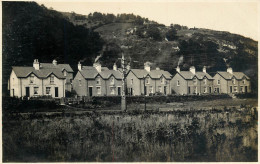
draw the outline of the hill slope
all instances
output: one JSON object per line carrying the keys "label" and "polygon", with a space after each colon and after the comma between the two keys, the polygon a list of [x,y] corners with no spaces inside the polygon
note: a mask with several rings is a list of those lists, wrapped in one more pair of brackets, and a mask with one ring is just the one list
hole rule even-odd
{"label": "hill slope", "polygon": [[[246,73],[252,80],[252,84],[253,90],[257,91],[257,68],[258,64],[257,61],[258,51],[257,42],[249,38],[227,32],[198,28],[189,28],[176,24],[168,27],[138,16],[133,17],[136,19],[130,19],[131,13],[127,18],[127,14],[123,14],[123,20],[121,15],[114,16],[110,21],[105,21],[108,15],[99,13],[92,13],[82,19],[82,15],[77,16],[77,14],[72,15],[67,12],[67,18],[75,24],[80,24],[86,27],[90,27],[100,34],[106,43],[106,48],[101,56],[100,60],[106,66],[111,67],[117,58],[121,56],[120,52],[122,51],[121,46],[128,47],[123,49],[124,53],[128,56],[131,61],[131,66],[137,68],[142,68],[145,61],[149,61],[153,63],[154,67],[157,66],[174,74],[176,67],[179,63],[182,70],[188,70],[191,65],[195,65],[198,70],[201,70],[203,66],[207,66],[207,71],[213,75],[218,71],[225,71],[228,66],[232,67],[234,71],[241,71]],[[139,21],[137,21],[137,17],[139,17]],[[92,18],[95,14],[95,19]]]}

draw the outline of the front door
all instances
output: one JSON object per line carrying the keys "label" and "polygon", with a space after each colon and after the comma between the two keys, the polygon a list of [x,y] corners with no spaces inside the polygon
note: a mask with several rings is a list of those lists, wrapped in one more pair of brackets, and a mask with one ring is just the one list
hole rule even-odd
{"label": "front door", "polygon": [[118,87],[118,95],[121,95],[121,87]]}
{"label": "front door", "polygon": [[26,87],[26,97],[30,97],[30,88],[28,87]]}
{"label": "front door", "polygon": [[93,93],[92,87],[89,87],[89,95],[90,97],[94,94]]}
{"label": "front door", "polygon": [[168,87],[164,86],[164,93],[166,96],[167,92],[167,88]]}
{"label": "front door", "polygon": [[145,86],[144,89],[144,95],[147,95],[147,86]]}
{"label": "front door", "polygon": [[130,88],[130,94],[132,97],[133,93],[133,88]]}
{"label": "front door", "polygon": [[220,93],[219,88],[217,88],[217,93]]}
{"label": "front door", "polygon": [[245,93],[249,92],[248,91],[248,89],[246,85],[245,87]]}
{"label": "front door", "polygon": [[232,93],[232,86],[230,86],[230,93]]}
{"label": "front door", "polygon": [[209,93],[211,93],[211,87],[209,87]]}
{"label": "front door", "polygon": [[55,87],[55,97],[58,97],[58,87]]}

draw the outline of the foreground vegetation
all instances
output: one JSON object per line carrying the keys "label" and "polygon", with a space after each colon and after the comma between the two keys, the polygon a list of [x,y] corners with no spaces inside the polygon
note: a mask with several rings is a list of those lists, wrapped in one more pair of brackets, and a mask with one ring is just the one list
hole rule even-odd
{"label": "foreground vegetation", "polygon": [[144,111],[130,110],[126,112],[118,111],[89,112],[83,113],[29,113],[31,114],[10,113],[3,118],[3,162],[28,162],[87,161],[127,161],[131,162],[150,161],[257,161],[257,109],[249,106],[242,106],[239,108],[230,108],[216,109],[212,108],[209,110],[202,109],[192,110],[177,110],[166,112],[152,110]]}

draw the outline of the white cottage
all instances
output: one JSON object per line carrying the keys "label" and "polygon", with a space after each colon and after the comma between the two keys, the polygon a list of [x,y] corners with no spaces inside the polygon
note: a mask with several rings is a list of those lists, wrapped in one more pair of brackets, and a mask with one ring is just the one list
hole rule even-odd
{"label": "white cottage", "polygon": [[[10,96],[13,97],[34,97],[46,95],[51,96],[55,98],[58,98],[65,97],[65,87],[67,79],[67,74],[64,73],[64,68],[63,70],[57,67],[55,61],[52,63],[45,63],[43,64],[38,62],[38,59],[34,59],[33,67],[15,66],[12,67],[12,71],[10,76],[9,83]],[[70,71],[72,70],[68,64],[63,64],[63,66],[66,65],[65,70]],[[54,66],[50,65],[53,64]]]}

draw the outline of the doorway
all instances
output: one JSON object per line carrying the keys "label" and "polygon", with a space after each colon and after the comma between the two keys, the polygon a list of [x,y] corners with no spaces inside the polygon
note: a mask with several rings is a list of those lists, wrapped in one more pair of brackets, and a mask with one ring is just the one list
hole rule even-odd
{"label": "doorway", "polygon": [[26,87],[26,97],[30,97],[30,88],[28,87]]}
{"label": "doorway", "polygon": [[58,97],[58,87],[55,87],[55,97]]}
{"label": "doorway", "polygon": [[89,87],[89,96],[92,97],[93,95],[93,89],[92,88],[94,87]]}

